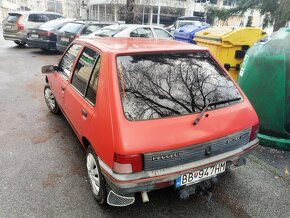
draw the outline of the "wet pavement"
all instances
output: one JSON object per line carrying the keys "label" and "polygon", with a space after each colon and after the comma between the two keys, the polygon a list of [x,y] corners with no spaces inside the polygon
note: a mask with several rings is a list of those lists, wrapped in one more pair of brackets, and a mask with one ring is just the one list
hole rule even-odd
{"label": "wet pavement", "polygon": [[290,169],[290,152],[260,147],[247,159],[247,165],[221,177],[219,185],[213,190],[213,197],[208,203],[204,196],[194,195],[187,201],[180,201],[176,192],[170,188],[160,190],[149,193],[150,202],[142,205],[139,194],[133,206],[120,208],[98,205],[92,195],[85,168],[85,152],[63,115],[52,115],[46,107],[43,97],[44,77],[40,72],[41,65],[56,64],[61,56],[55,52],[45,53],[37,49],[17,47],[13,42],[4,41],[0,31],[0,155],[0,217],[137,217],[275,217],[290,217],[290,178],[285,169]]}

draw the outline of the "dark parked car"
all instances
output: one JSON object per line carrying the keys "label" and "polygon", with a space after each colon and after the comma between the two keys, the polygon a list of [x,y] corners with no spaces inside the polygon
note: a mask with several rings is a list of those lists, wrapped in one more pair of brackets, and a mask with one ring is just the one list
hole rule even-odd
{"label": "dark parked car", "polygon": [[46,51],[52,50],[56,50],[57,32],[59,29],[69,22],[73,21],[73,19],[57,19],[55,20],[49,21],[35,28],[31,29],[30,30],[27,37],[27,42],[28,46],[39,48]]}
{"label": "dark parked car", "polygon": [[65,24],[58,32],[56,46],[58,51],[63,52],[64,52],[68,45],[76,38],[78,38],[82,35],[87,35],[97,31],[98,30],[105,26],[111,25],[113,23],[107,23],[95,21],[86,21],[88,22],[80,21],[76,21]]}

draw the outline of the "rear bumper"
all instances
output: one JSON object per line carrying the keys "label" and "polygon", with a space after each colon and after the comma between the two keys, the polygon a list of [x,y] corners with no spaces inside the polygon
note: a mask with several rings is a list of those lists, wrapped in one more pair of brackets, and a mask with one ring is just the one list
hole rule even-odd
{"label": "rear bumper", "polygon": [[52,49],[56,49],[56,42],[54,41],[45,40],[41,40],[29,39],[28,37],[27,42],[28,46],[37,48]]}
{"label": "rear bumper", "polygon": [[148,171],[144,171],[139,173],[127,174],[120,174],[114,173],[110,167],[106,165],[103,161],[99,159],[99,163],[106,180],[115,193],[126,195],[129,195],[133,193],[144,191],[151,191],[157,189],[156,184],[160,183],[167,182],[171,185],[173,185],[176,179],[180,176],[186,173],[195,171],[201,169],[205,167],[210,166],[217,164],[221,162],[227,162],[227,166],[238,161],[241,158],[246,156],[252,150],[258,145],[259,141],[260,140],[256,139],[237,149],[198,161],[190,163],[168,168],[158,170]]}
{"label": "rear bumper", "polygon": [[13,34],[5,33],[4,31],[3,36],[3,37],[5,40],[20,41],[26,42],[27,41],[27,37],[26,34],[16,33],[18,34]]}
{"label": "rear bumper", "polygon": [[57,50],[63,53],[66,49],[68,46],[69,45],[63,45],[56,43],[56,46]]}

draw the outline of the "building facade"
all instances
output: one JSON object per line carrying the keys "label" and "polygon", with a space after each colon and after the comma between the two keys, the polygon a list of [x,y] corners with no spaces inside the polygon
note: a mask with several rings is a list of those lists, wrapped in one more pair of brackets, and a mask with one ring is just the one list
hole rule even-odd
{"label": "building facade", "polygon": [[17,10],[18,7],[17,0],[0,0],[0,21],[1,21],[5,18],[8,13],[9,12]]}
{"label": "building facade", "polygon": [[[160,9],[160,23],[166,25],[171,23],[181,16],[195,16],[206,17],[206,10],[207,6],[211,6],[224,7],[234,7],[236,4],[236,0],[135,0],[134,14],[136,17],[136,22],[148,24],[157,23],[158,9]],[[88,15],[89,19],[95,20],[108,21],[124,21],[126,12],[126,0],[88,0],[87,5]]]}

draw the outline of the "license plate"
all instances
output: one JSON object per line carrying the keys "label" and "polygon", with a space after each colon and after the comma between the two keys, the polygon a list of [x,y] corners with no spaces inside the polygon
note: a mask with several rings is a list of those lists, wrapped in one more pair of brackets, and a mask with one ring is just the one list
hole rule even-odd
{"label": "license plate", "polygon": [[7,28],[5,29],[12,29],[12,27],[13,26],[9,25],[4,26]]}
{"label": "license plate", "polygon": [[33,38],[39,38],[39,35],[37,34],[31,34],[30,37]]}
{"label": "license plate", "polygon": [[221,173],[225,171],[226,167],[226,162],[222,162],[224,163],[220,163],[214,166],[206,167],[208,168],[201,169],[197,171],[188,173],[181,176],[177,178],[175,185],[177,187],[179,187],[185,185],[193,184],[205,179],[216,175]]}
{"label": "license plate", "polygon": [[69,42],[69,38],[65,38],[63,37],[62,36],[61,41],[68,42]]}

